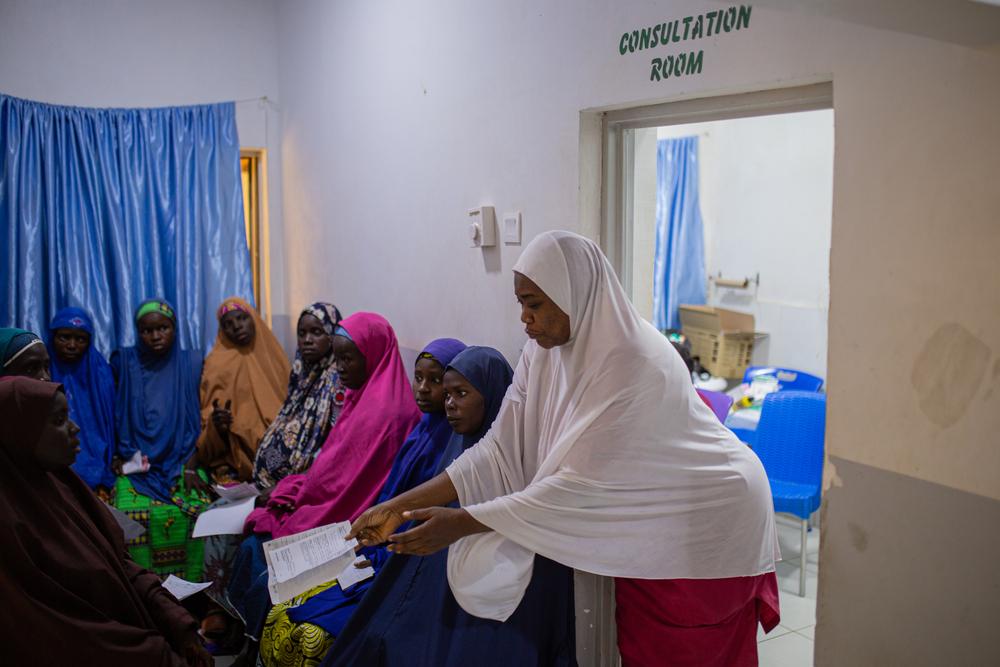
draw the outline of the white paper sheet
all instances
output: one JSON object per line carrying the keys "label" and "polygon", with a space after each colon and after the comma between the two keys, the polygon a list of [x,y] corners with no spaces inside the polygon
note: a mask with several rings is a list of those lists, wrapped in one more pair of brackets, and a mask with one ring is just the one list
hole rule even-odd
{"label": "white paper sheet", "polygon": [[122,474],[127,475],[145,472],[149,471],[150,465],[147,458],[138,449],[131,458],[122,464]]}
{"label": "white paper sheet", "polygon": [[104,503],[122,530],[126,541],[134,540],[146,533],[146,528],[140,523],[134,520],[124,512],[106,503]]}
{"label": "white paper sheet", "polygon": [[183,600],[211,586],[211,582],[199,583],[190,582],[170,574],[161,584],[179,600]]}
{"label": "white paper sheet", "polygon": [[263,546],[268,568],[268,586],[272,604],[278,604],[294,597],[309,589],[337,578],[347,567],[352,566],[355,559],[354,549],[357,540],[344,541],[344,537],[350,531],[349,521],[320,527],[267,542]]}
{"label": "white paper sheet", "polygon": [[251,497],[243,500],[204,511],[198,515],[192,535],[195,538],[213,535],[234,534],[242,534],[246,518],[254,509],[255,498]]}
{"label": "white paper sheet", "polygon": [[370,565],[363,568],[356,567],[356,564],[367,560],[365,556],[358,556],[337,578],[339,584],[341,589],[345,589],[359,582],[372,577],[375,575],[375,571]]}
{"label": "white paper sheet", "polygon": [[214,487],[220,498],[231,501],[236,501],[251,497],[256,497],[260,495],[260,491],[252,484],[247,482],[243,482],[239,484],[230,486],[215,485]]}
{"label": "white paper sheet", "polygon": [[313,533],[300,533],[302,538],[270,551],[270,562],[277,582],[284,582],[308,570],[314,569],[338,556],[352,547],[343,539],[349,533],[350,523],[345,522],[338,524],[333,524]]}

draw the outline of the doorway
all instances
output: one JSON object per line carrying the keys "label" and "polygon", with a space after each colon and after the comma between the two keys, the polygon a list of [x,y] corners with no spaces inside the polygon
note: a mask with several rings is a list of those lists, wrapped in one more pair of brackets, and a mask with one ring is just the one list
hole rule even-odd
{"label": "doorway", "polygon": [[[695,358],[693,381],[704,390],[728,394],[735,402],[724,423],[753,448],[767,392],[805,387],[792,380],[820,380],[812,388],[822,394],[825,388],[829,302],[829,266],[832,212],[834,129],[831,83],[617,110],[602,114],[603,160],[600,237],[603,246],[640,313]],[[817,511],[810,516],[804,538],[799,518],[779,512],[776,517],[783,561],[777,565],[782,607],[782,624],[766,636],[759,635],[761,665],[778,664],[790,658],[797,664],[812,664],[820,529]],[[751,377],[755,369],[775,369],[768,377]]]}

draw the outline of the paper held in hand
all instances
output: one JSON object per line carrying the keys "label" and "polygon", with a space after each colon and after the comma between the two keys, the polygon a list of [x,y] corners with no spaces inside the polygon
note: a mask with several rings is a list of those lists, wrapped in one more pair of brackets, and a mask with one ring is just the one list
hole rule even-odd
{"label": "paper held in hand", "polygon": [[345,541],[344,537],[350,532],[350,522],[345,521],[320,527],[267,542],[263,546],[268,569],[268,585],[272,605],[284,602],[316,586],[338,578],[344,570],[354,566],[356,540]]}
{"label": "paper held in hand", "polygon": [[255,485],[247,482],[242,483],[229,486],[215,485],[214,487],[220,498],[233,502],[250,497],[256,497],[260,495],[260,492]]}
{"label": "paper held in hand", "polygon": [[192,534],[195,538],[212,535],[229,534],[242,534],[245,520],[254,509],[255,497],[250,497],[243,500],[223,505],[202,511],[197,517]]}
{"label": "paper held in hand", "polygon": [[198,583],[188,581],[172,575],[168,575],[168,577],[162,582],[162,586],[175,596],[179,602],[189,597],[212,586],[212,582]]}
{"label": "paper held in hand", "polygon": [[131,458],[123,463],[121,471],[123,475],[128,475],[138,473],[145,473],[151,468],[147,457],[143,455],[141,451],[137,450]]}

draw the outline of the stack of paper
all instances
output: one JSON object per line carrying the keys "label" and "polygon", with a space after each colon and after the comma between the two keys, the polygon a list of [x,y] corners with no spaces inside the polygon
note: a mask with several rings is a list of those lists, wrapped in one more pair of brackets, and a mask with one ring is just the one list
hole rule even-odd
{"label": "stack of paper", "polygon": [[338,578],[348,569],[354,569],[356,540],[344,540],[345,536],[350,532],[350,522],[339,522],[269,541],[263,545],[269,576],[268,586],[272,604],[284,602],[314,587]]}

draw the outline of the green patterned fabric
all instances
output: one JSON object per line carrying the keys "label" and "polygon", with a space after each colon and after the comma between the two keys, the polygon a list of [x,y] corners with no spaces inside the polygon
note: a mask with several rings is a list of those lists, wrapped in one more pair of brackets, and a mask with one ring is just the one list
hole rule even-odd
{"label": "green patterned fabric", "polygon": [[[171,504],[163,503],[138,493],[127,476],[119,476],[116,482],[113,501],[114,506],[145,527],[146,531],[142,536],[126,543],[131,557],[142,567],[162,576],[171,574],[195,582],[202,582],[204,553],[204,544],[201,538],[192,538],[191,534],[197,514],[209,502],[195,491],[185,489],[183,483],[174,489]],[[208,481],[203,471],[199,471],[199,475]]]}

